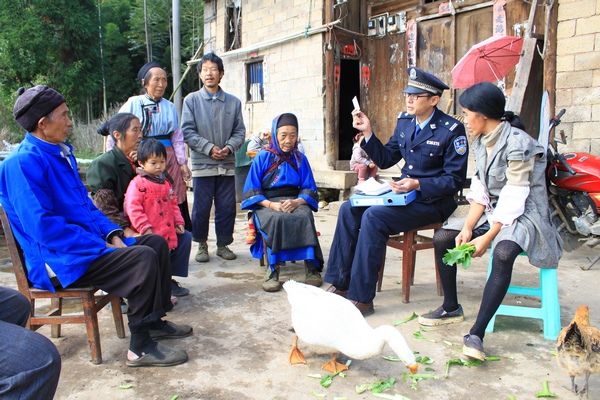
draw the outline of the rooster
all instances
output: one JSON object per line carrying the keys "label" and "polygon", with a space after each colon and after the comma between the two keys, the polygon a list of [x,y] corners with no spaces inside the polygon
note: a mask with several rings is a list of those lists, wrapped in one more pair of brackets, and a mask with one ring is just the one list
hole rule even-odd
{"label": "rooster", "polygon": [[[591,374],[600,372],[600,330],[590,325],[589,320],[589,309],[587,305],[581,305],[577,309],[574,317],[570,324],[562,329],[557,340],[557,356],[559,365],[566,369],[571,379],[571,390],[575,393],[581,394],[586,393],[586,398],[588,395],[588,382]],[[584,387],[578,392],[575,382],[575,377],[579,375],[584,375],[585,379]]]}

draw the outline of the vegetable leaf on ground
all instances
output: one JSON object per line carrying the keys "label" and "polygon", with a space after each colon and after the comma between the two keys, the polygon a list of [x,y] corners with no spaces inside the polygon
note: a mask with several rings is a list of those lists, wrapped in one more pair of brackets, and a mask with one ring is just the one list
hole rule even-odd
{"label": "vegetable leaf on ground", "polygon": [[397,381],[392,377],[385,380],[380,380],[373,383],[356,385],[355,390],[357,394],[361,394],[369,390],[374,394],[383,392],[388,389],[393,387]]}
{"label": "vegetable leaf on ground", "polygon": [[412,314],[400,320],[397,320],[393,322],[393,325],[396,326],[400,325],[415,319],[419,317],[418,316],[414,311]]}
{"label": "vegetable leaf on ground", "polygon": [[536,393],[536,398],[554,398],[558,396],[555,393],[551,392],[549,386],[549,381],[545,380],[542,385],[542,390]]}
{"label": "vegetable leaf on ground", "polygon": [[438,379],[438,377],[434,374],[429,373],[421,374],[413,374],[406,372],[402,373],[402,378],[403,382],[411,381],[411,389],[416,390],[418,389],[418,382],[429,379]]}
{"label": "vegetable leaf on ground", "polygon": [[416,362],[421,364],[428,365],[433,363],[434,362],[430,357],[426,356],[417,356],[416,358]]}
{"label": "vegetable leaf on ground", "polygon": [[456,359],[451,359],[446,362],[446,369],[444,377],[448,379],[450,367],[453,365],[458,366],[464,366],[468,367],[479,366],[482,364],[482,361],[476,360],[465,360],[458,358],[454,358]]}
{"label": "vegetable leaf on ground", "polygon": [[129,389],[133,388],[133,384],[129,383],[125,383],[120,385],[119,384],[119,389]]}

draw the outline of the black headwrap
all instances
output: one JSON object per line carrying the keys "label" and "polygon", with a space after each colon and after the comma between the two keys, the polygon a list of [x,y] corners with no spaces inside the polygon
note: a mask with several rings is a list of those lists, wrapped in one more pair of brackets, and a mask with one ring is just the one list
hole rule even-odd
{"label": "black headwrap", "polygon": [[298,122],[297,118],[294,114],[290,113],[283,113],[285,114],[281,114],[277,123],[276,129],[280,128],[282,126],[293,126],[297,128],[298,130]]}
{"label": "black headwrap", "polygon": [[157,62],[153,61],[147,63],[142,66],[138,72],[137,77],[138,81],[146,80],[145,79],[149,71],[153,68],[162,68],[160,64]]}
{"label": "black headwrap", "polygon": [[14,104],[13,115],[16,121],[27,131],[31,132],[35,129],[38,122],[41,118],[49,114],[60,105],[65,102],[64,96],[55,90],[45,85],[38,85],[28,89],[20,88],[17,92],[19,96]]}

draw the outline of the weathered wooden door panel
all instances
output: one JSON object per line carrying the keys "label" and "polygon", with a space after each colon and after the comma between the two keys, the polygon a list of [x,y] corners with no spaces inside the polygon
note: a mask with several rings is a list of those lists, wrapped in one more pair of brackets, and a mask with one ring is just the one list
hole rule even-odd
{"label": "weathered wooden door panel", "polygon": [[[454,65],[454,55],[452,20],[450,16],[420,22],[418,23],[417,56],[417,66],[427,71],[432,73],[449,85],[451,81],[451,70]],[[443,96],[438,106],[441,110],[446,111],[449,98],[448,91]]]}
{"label": "weathered wooden door panel", "polygon": [[388,35],[384,37],[370,40],[369,47],[368,65],[370,69],[370,84],[368,89],[362,88],[363,94],[367,101],[366,109],[374,130],[381,141],[386,144],[396,125],[396,116],[405,108],[403,90],[406,84],[406,56],[404,34],[398,35]]}
{"label": "weathered wooden door panel", "polygon": [[[461,59],[472,46],[492,36],[493,32],[493,11],[492,6],[459,14],[456,17],[456,53],[455,64]],[[463,113],[458,100],[463,90],[458,89],[453,92],[454,103],[450,112],[459,115]]]}

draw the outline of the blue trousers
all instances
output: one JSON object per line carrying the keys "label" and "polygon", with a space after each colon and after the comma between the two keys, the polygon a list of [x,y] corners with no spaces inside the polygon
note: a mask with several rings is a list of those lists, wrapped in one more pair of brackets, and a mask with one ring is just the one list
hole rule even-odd
{"label": "blue trousers", "polygon": [[236,212],[235,185],[235,176],[210,176],[208,177],[193,177],[194,202],[192,212],[193,240],[197,242],[205,242],[208,236],[210,213],[213,203],[215,207],[215,228],[217,239],[217,246],[222,247],[232,243]]}
{"label": "blue trousers", "polygon": [[343,203],[339,211],[335,233],[330,250],[327,269],[324,280],[339,289],[348,291],[347,295],[349,299],[365,303],[373,302],[376,292],[376,285],[385,247],[389,236],[395,234],[412,230],[425,225],[444,221],[449,217],[456,207],[456,203],[451,197],[432,203],[414,202],[404,206],[391,206],[351,207],[350,202]]}
{"label": "blue trousers", "polygon": [[172,274],[173,276],[186,277],[188,276],[188,272],[192,238],[192,234],[185,230],[183,234],[177,234],[178,242],[178,247],[170,251],[170,257]]}
{"label": "blue trousers", "polygon": [[45,337],[33,331],[23,328],[29,316],[30,310],[30,305],[27,299],[17,291],[8,288],[0,287],[0,398],[5,400],[18,399],[24,400],[31,399],[52,399],[57,388],[61,367],[61,361],[59,353],[53,343]]}

